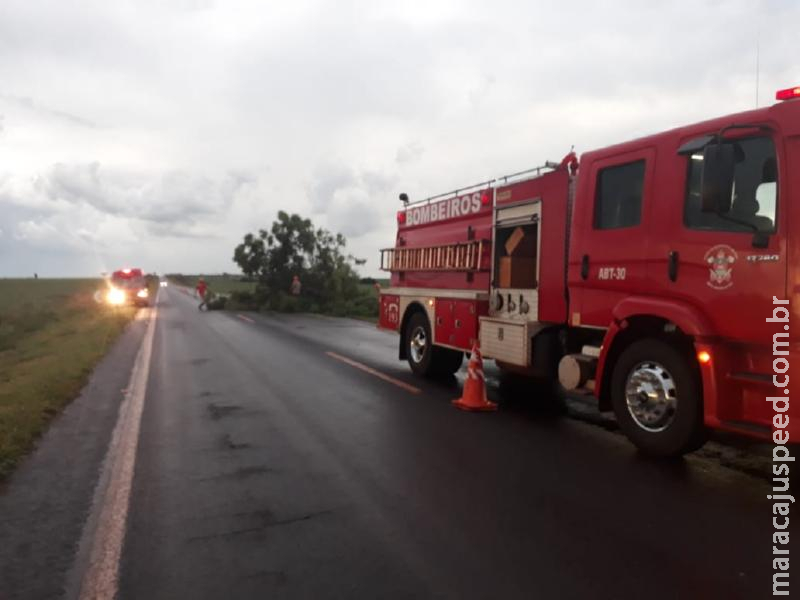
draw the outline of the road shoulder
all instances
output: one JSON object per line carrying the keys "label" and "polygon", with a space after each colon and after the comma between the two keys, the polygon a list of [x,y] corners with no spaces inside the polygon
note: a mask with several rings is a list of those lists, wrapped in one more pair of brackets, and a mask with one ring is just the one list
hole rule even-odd
{"label": "road shoulder", "polygon": [[89,381],[80,394],[53,422],[32,453],[24,459],[15,472],[0,488],[0,583],[5,598],[56,597],[62,594],[65,578],[71,567],[101,468],[135,359],[148,321],[138,318],[130,324],[95,369]]}

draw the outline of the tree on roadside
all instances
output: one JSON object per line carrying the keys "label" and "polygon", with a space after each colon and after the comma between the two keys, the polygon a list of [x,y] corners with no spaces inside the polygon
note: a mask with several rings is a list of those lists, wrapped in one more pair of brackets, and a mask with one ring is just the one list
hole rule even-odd
{"label": "tree on roadside", "polygon": [[[359,285],[359,277],[352,264],[364,264],[346,253],[346,239],[342,236],[314,226],[310,219],[280,211],[270,230],[260,229],[257,234],[248,233],[234,251],[234,260],[244,274],[257,280],[256,297],[258,305],[275,310],[299,310],[344,315],[377,315],[377,301],[373,294]],[[301,298],[292,298],[289,292],[292,280],[296,274],[303,284]]]}

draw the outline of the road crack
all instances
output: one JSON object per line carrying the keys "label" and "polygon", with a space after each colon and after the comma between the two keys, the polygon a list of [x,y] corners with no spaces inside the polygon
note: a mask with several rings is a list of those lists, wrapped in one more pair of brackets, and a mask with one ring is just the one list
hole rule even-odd
{"label": "road crack", "polygon": [[317,517],[332,513],[334,510],[322,510],[280,520],[267,520],[266,522],[256,526],[231,530],[223,532],[190,537],[187,541],[191,542],[222,538],[226,538],[260,532],[270,528],[288,525],[308,521]]}

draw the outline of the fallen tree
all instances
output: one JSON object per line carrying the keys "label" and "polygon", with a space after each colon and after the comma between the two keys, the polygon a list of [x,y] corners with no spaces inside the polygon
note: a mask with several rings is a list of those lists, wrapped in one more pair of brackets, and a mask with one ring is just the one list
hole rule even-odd
{"label": "fallen tree", "polygon": [[[264,229],[245,235],[243,242],[235,248],[233,259],[245,275],[258,281],[252,294],[233,294],[232,301],[242,306],[250,302],[260,309],[290,312],[313,312],[342,316],[377,317],[378,303],[373,287],[362,284],[353,266],[363,262],[346,253],[346,237],[314,226],[310,219],[281,211],[269,230]],[[299,294],[292,294],[292,280],[297,276],[301,282]]]}

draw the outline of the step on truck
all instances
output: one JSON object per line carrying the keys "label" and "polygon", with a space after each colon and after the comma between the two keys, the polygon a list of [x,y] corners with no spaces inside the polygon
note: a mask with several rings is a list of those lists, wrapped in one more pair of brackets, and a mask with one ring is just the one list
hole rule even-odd
{"label": "step on truck", "polygon": [[613,410],[624,434],[644,452],[659,456],[678,455],[699,448],[709,430],[720,430],[768,440],[776,426],[795,441],[800,440],[800,412],[786,394],[792,373],[800,376],[800,305],[796,298],[800,283],[800,87],[781,91],[775,105],[671,130],[576,156],[413,203],[402,193],[394,247],[381,250],[381,269],[391,273],[391,285],[380,292],[379,327],[399,332],[399,354],[417,375],[453,374],[475,342],[502,369],[557,383],[562,390],[595,395],[601,410]]}

